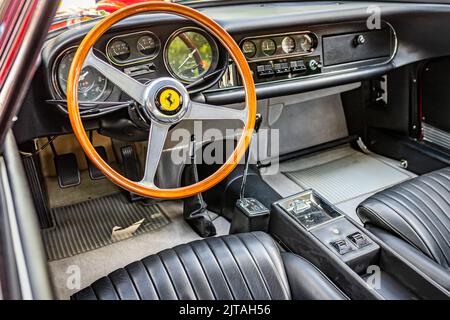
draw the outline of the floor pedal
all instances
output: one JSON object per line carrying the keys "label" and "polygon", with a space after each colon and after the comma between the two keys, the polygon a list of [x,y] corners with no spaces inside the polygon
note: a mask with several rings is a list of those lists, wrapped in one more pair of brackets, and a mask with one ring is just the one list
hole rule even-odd
{"label": "floor pedal", "polygon": [[54,156],[54,161],[58,179],[59,187],[64,188],[80,185],[81,181],[80,173],[76,157],[74,153],[68,153],[66,154],[58,155]]}
{"label": "floor pedal", "polygon": [[[104,179],[105,177],[103,173],[87,158],[88,167],[89,171],[90,178],[93,180],[97,180]],[[101,146],[94,147],[96,151],[105,162],[109,162],[108,161],[107,153],[105,147]]]}
{"label": "floor pedal", "polygon": [[[130,145],[122,147],[120,150],[122,159],[122,166],[124,174],[127,178],[133,181],[139,181],[142,177],[140,173],[140,169],[139,162],[135,154],[133,147]],[[129,192],[131,202],[132,201],[138,201],[144,199],[144,198],[138,195]]]}

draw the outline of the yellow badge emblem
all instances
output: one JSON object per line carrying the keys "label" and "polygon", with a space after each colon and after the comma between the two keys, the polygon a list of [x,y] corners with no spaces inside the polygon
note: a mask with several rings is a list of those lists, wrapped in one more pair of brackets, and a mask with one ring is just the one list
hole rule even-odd
{"label": "yellow badge emblem", "polygon": [[176,91],[172,89],[166,89],[160,93],[159,99],[160,105],[162,110],[171,112],[177,110],[180,106],[181,101],[180,94]]}

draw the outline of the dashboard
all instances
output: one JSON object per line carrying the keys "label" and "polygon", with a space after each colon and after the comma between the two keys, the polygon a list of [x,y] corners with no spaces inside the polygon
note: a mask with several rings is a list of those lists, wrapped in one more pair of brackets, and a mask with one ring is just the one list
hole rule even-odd
{"label": "dashboard", "polygon": [[[220,75],[220,68],[224,69],[223,65],[227,60],[227,54],[223,49],[219,50],[216,40],[200,28],[187,26],[173,30],[173,32],[162,32],[153,28],[144,28],[131,32],[121,32],[103,37],[95,47],[94,54],[100,58],[141,82],[146,83],[157,77],[166,76],[174,77],[186,85],[192,88],[191,93],[203,88],[198,85],[202,79],[210,77],[217,73],[217,79]],[[80,76],[78,93],[80,102],[89,103],[94,106],[96,102],[103,102],[113,99],[126,100],[125,96],[104,76],[96,70],[90,67],[86,67],[82,71]],[[51,90],[55,99],[65,99],[67,88],[67,80],[70,67],[77,48],[77,43],[64,49],[54,58],[51,64]]]}
{"label": "dashboard", "polygon": [[[388,62],[394,55],[396,48],[396,36],[392,27],[383,22],[382,27],[376,30],[368,30],[363,22],[321,26],[313,26],[304,30],[246,36],[239,40],[240,47],[249,64],[256,84],[271,83],[282,80],[297,79],[333,72],[354,66],[369,65]],[[220,43],[199,26],[187,25],[169,31],[160,27],[149,27],[137,28],[131,32],[116,32],[103,36],[96,46],[94,51],[97,56],[139,81],[145,83],[156,77],[169,76],[177,79],[187,86],[193,94],[210,88],[219,89],[238,87],[241,82],[233,63]],[[82,70],[79,85],[79,101],[87,103],[104,102],[108,100],[126,99],[104,76],[94,69],[88,67]],[[78,45],[74,44],[61,50],[53,60],[50,56],[52,84],[50,88],[56,99],[64,99],[67,88],[67,76]]]}
{"label": "dashboard", "polygon": [[[450,30],[450,5],[409,4],[405,3],[325,2],[269,2],[239,5],[232,3],[218,6],[199,4],[197,9],[214,19],[235,39],[247,59],[255,80],[258,99],[267,99],[360,81],[383,75],[394,69],[423,60],[450,54],[450,43],[441,41],[442,37],[436,36],[435,30]],[[181,17],[160,13],[133,16],[113,27],[99,39],[94,48],[94,54],[139,81],[145,83],[159,77],[174,77],[183,83],[191,94],[191,99],[219,105],[243,102],[244,93],[236,68],[221,43],[200,26]],[[25,141],[31,137],[45,136],[70,132],[65,106],[67,76],[74,53],[87,32],[96,24],[92,21],[60,32],[50,34],[43,49],[39,68],[18,122],[28,126],[33,122],[33,132],[26,132],[18,135],[18,140]],[[81,74],[79,86],[80,109],[94,111],[85,116],[87,129],[106,128],[108,123],[129,123],[129,113],[122,111],[102,117],[98,111],[104,108],[111,108],[111,104],[131,100],[96,70],[86,68]],[[374,26],[368,25],[368,6],[375,6],[381,10],[380,21]],[[127,125],[119,129],[131,136],[137,132]]]}

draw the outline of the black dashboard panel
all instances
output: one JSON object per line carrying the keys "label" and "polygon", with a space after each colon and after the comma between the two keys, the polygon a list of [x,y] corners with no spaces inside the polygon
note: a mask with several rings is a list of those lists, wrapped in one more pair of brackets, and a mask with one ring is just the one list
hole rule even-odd
{"label": "black dashboard panel", "polygon": [[392,46],[395,41],[391,30],[385,27],[384,29],[378,30],[365,31],[357,33],[349,33],[338,35],[328,35],[323,37],[323,62],[324,66],[331,66],[335,65],[379,58],[384,58],[389,59],[393,52]]}
{"label": "black dashboard panel", "polygon": [[[262,39],[267,36],[272,37],[276,45],[274,56],[263,60],[250,58],[249,63],[255,75],[257,97],[261,99],[287,95],[368,79],[405,65],[431,58],[450,55],[450,42],[444,41],[450,33],[450,5],[364,2],[269,2],[240,5],[234,1],[226,5],[202,7],[201,2],[195,7],[218,22],[233,36],[237,43],[242,44],[245,39]],[[52,78],[52,69],[58,56],[65,50],[78,44],[89,30],[96,24],[92,21],[58,34],[51,34],[42,52],[42,61],[16,125],[34,129],[27,132],[18,129],[17,137],[20,143],[34,137],[71,132],[68,118],[45,100],[59,97]],[[164,62],[164,48],[171,35],[181,28],[199,26],[183,18],[160,13],[141,15],[129,18],[113,27],[95,47],[107,57],[107,44],[112,38],[125,34],[140,32],[150,32],[160,39],[160,47],[157,55],[130,66],[117,66],[122,69],[131,68],[130,72],[142,81],[152,77],[171,76]],[[197,85],[193,98],[216,104],[241,102],[244,96],[238,77],[221,45],[217,43],[219,54],[215,73],[205,81]],[[300,54],[283,53],[283,40],[286,35],[310,33],[316,36],[314,50]],[[365,23],[370,14],[367,10],[369,6],[377,6],[382,22],[381,30],[369,30]],[[105,119],[88,121],[87,128],[99,128],[102,122],[114,117],[127,118],[127,112],[109,116]],[[365,35],[368,46],[356,48],[351,47],[355,37]],[[274,74],[258,75],[262,65],[269,65]],[[121,91],[113,87],[109,100],[121,99]],[[307,66],[313,59],[317,68],[313,70]],[[265,51],[270,53],[274,46],[267,45]],[[136,52],[130,52],[130,60],[136,58]],[[372,39],[372,32],[381,35]],[[285,46],[290,52],[289,40]]]}

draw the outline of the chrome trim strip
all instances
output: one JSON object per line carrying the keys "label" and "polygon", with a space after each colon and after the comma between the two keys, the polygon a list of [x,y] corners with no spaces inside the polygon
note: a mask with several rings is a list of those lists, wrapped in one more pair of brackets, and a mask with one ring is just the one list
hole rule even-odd
{"label": "chrome trim strip", "polygon": [[424,137],[424,141],[430,142],[444,148],[450,149],[450,133],[437,128],[428,124],[424,122],[423,124],[422,122],[422,126]]}
{"label": "chrome trim strip", "polygon": [[6,167],[5,160],[2,156],[0,160],[1,181],[5,199],[5,204],[7,208],[8,226],[10,229],[12,244],[14,251],[14,257],[16,264],[21,290],[21,299],[26,300],[32,300],[33,297],[29,275],[29,271],[26,262],[18,225],[12,193],[9,183],[8,174]]}

